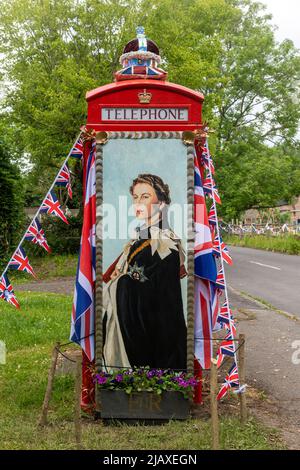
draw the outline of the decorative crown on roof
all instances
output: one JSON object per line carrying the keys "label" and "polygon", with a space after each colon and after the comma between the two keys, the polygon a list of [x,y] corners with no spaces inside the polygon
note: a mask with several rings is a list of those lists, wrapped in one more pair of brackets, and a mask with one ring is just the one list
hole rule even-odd
{"label": "decorative crown on roof", "polygon": [[140,26],[136,28],[137,37],[127,43],[120,58],[120,62],[123,68],[114,74],[117,81],[126,79],[147,78],[165,80],[167,76],[166,72],[158,67],[161,61],[158,47],[155,42],[147,38],[143,27]]}

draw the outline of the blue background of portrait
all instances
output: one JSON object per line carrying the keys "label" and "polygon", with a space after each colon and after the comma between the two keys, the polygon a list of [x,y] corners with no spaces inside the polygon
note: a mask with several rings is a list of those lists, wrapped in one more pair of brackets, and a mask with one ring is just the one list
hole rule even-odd
{"label": "blue background of portrait", "polygon": [[[180,139],[111,139],[103,148],[103,200],[104,204],[103,211],[103,232],[104,236],[103,245],[103,263],[104,271],[119,255],[122,251],[123,247],[131,237],[135,227],[142,222],[128,212],[132,204],[132,200],[129,190],[133,180],[141,173],[151,173],[159,176],[169,185],[171,201],[169,216],[170,226],[181,239],[183,247],[186,250],[187,200],[187,153],[186,148]],[[183,300],[186,307],[186,279],[182,281]]]}

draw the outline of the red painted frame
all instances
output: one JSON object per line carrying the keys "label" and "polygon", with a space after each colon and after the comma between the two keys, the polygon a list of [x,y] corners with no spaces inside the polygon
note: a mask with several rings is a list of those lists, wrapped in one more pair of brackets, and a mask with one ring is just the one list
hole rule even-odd
{"label": "red painted frame", "polygon": [[[202,94],[188,88],[170,82],[147,79],[140,79],[112,83],[90,91],[86,94],[86,98],[88,105],[87,128],[91,128],[97,131],[175,131],[194,130],[201,127],[202,119],[202,105],[204,98]],[[166,107],[181,108],[188,108],[189,112],[188,121],[123,121],[101,120],[101,107],[121,107],[162,108]],[[144,104],[139,102],[138,94],[145,89],[153,95],[150,104]]]}

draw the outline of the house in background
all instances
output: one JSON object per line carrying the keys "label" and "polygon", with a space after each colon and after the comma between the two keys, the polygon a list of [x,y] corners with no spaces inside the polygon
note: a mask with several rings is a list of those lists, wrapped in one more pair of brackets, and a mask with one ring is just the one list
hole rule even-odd
{"label": "house in background", "polygon": [[261,224],[266,223],[266,219],[269,215],[269,221],[275,221],[274,219],[282,214],[289,214],[288,224],[296,225],[300,225],[300,196],[294,199],[293,204],[289,204],[284,201],[280,201],[276,207],[261,209],[262,210],[254,209],[250,209],[245,212],[243,219],[243,224]]}

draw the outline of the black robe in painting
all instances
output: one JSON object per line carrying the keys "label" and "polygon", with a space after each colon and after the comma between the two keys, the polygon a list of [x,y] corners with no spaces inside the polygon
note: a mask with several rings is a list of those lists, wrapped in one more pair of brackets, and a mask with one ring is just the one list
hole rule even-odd
{"label": "black robe in painting", "polygon": [[[130,262],[128,272],[119,278],[116,292],[117,314],[126,352],[131,366],[149,366],[153,368],[175,369],[182,370],[186,369],[186,352],[187,338],[185,318],[184,318],[180,279],[180,261],[179,252],[171,249],[171,253],[162,259],[156,250],[152,257],[151,246],[148,245],[135,254]],[[127,259],[129,260],[132,253],[145,243],[145,238],[150,238],[150,230],[146,229],[147,233],[141,233],[141,239],[135,241],[131,247]]]}

